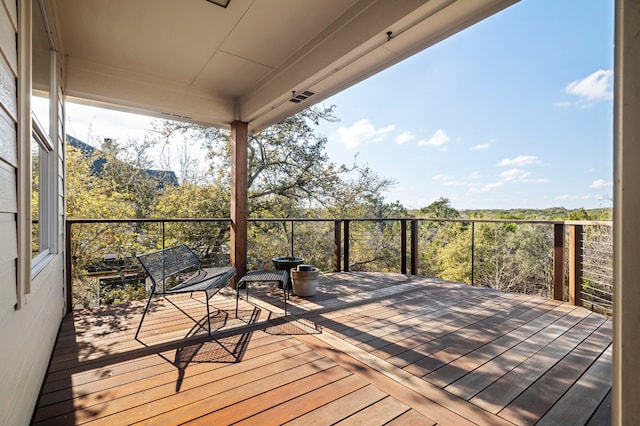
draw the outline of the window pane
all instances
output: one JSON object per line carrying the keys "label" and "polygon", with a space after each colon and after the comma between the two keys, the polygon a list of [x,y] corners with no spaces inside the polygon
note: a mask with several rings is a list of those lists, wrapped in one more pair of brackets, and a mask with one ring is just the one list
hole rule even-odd
{"label": "window pane", "polygon": [[32,258],[39,254],[41,249],[40,239],[40,226],[39,215],[41,210],[40,205],[41,196],[40,191],[40,167],[41,153],[42,149],[37,141],[33,137],[31,144],[31,156],[32,178]]}
{"label": "window pane", "polygon": [[32,208],[31,212],[32,224],[32,252],[34,271],[41,267],[41,260],[45,261],[55,239],[55,208],[54,203],[56,199],[53,172],[56,167],[52,139],[52,127],[50,123],[51,114],[54,109],[52,101],[54,93],[51,89],[53,80],[52,75],[52,65],[55,60],[39,0],[32,0],[32,89],[31,104],[33,123],[31,147],[31,177],[32,181],[31,188]]}

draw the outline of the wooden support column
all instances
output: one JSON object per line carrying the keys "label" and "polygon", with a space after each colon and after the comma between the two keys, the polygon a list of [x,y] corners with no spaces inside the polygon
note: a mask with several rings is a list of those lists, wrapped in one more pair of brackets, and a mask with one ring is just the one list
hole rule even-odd
{"label": "wooden support column", "polygon": [[342,248],[341,242],[342,240],[342,221],[337,219],[334,223],[334,233],[333,256],[333,265],[334,272],[340,272],[342,268],[341,264]]}
{"label": "wooden support column", "polygon": [[613,425],[640,425],[640,282],[640,263],[637,258],[640,250],[640,173],[640,83],[640,0],[616,0],[615,10],[614,77],[614,271],[613,357],[612,388]]}
{"label": "wooden support column", "polygon": [[231,125],[231,210],[230,214],[231,220],[230,251],[231,264],[236,267],[238,276],[241,277],[245,275],[247,271],[247,238],[248,198],[248,123],[240,121],[234,121]]}
{"label": "wooden support column", "polygon": [[583,225],[569,225],[569,302],[574,305],[582,306],[581,296],[582,290],[582,270],[583,248]]}
{"label": "wooden support column", "polygon": [[564,224],[554,224],[554,238],[553,261],[553,299],[555,300],[564,301]]}

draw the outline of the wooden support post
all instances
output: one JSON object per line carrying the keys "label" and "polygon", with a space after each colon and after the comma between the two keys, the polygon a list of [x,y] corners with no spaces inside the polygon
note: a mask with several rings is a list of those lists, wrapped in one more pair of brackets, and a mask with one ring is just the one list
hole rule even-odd
{"label": "wooden support post", "polygon": [[342,236],[342,221],[337,219],[334,223],[334,235],[333,254],[333,258],[334,272],[340,272],[342,269],[341,263],[341,259],[342,243],[341,244]]}
{"label": "wooden support post", "polygon": [[554,238],[553,261],[553,299],[555,300],[564,301],[564,224],[554,224]]}
{"label": "wooden support post", "polygon": [[582,306],[581,298],[583,278],[582,272],[583,250],[583,225],[569,225],[569,302],[574,305]]}
{"label": "wooden support post", "polygon": [[231,223],[230,251],[231,264],[236,267],[238,279],[242,277],[246,274],[247,268],[247,243],[248,195],[248,123],[240,121],[234,121],[231,125]]}

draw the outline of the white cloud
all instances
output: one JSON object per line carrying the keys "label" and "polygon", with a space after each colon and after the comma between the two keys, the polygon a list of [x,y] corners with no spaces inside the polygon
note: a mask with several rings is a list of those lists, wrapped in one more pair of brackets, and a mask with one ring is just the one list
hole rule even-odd
{"label": "white cloud", "polygon": [[534,179],[530,178],[531,172],[525,172],[524,170],[516,169],[511,169],[501,173],[500,176],[504,182],[527,183],[544,183],[550,180],[546,178],[536,178]]}
{"label": "white cloud", "polygon": [[531,173],[520,169],[513,168],[502,172],[498,175],[500,179],[496,182],[488,184],[481,188],[478,192],[488,192],[492,190],[503,186],[508,183],[513,184],[545,183],[550,180],[547,178],[531,178]]}
{"label": "white cloud", "polygon": [[592,183],[590,187],[596,189],[607,187],[611,187],[613,185],[612,182],[608,182],[603,180],[604,179],[598,179]]}
{"label": "white cloud", "polygon": [[394,142],[398,144],[403,144],[413,140],[417,138],[407,130],[399,135],[394,138]]}
{"label": "white cloud", "polygon": [[583,107],[589,107],[598,102],[613,100],[613,70],[608,70],[599,70],[581,80],[576,80],[568,84],[565,89],[566,93],[570,95],[577,96],[578,100],[574,102],[566,101],[562,101],[554,102],[553,105],[557,107],[567,107],[575,105]]}
{"label": "white cloud", "polygon": [[454,177],[448,175],[440,174],[433,176],[431,179],[441,181],[445,186],[456,187],[464,187],[472,189],[479,186],[481,184],[477,181],[482,177],[478,172],[473,172],[459,179],[454,179]]}
{"label": "white cloud", "polygon": [[416,143],[420,146],[434,146],[439,147],[445,145],[450,140],[448,136],[444,130],[438,129],[429,140],[421,140]]}
{"label": "white cloud", "polygon": [[496,164],[498,167],[511,166],[522,166],[539,163],[541,161],[537,157],[533,156],[527,156],[521,155],[511,159],[507,158],[502,160]]}
{"label": "white cloud", "polygon": [[471,150],[479,150],[488,149],[490,146],[489,142],[484,144],[479,144],[474,146],[469,149]]}
{"label": "white cloud", "polygon": [[613,70],[599,70],[581,80],[577,80],[570,83],[566,86],[566,92],[569,94],[578,96],[582,102],[590,103],[595,102],[609,100],[613,98],[612,88],[613,84]]}
{"label": "white cloud", "polygon": [[341,141],[348,149],[352,149],[366,143],[375,143],[382,142],[386,136],[396,128],[393,124],[385,127],[376,129],[374,125],[367,119],[361,119],[356,122],[350,127],[346,127],[340,126],[337,131]]}
{"label": "white cloud", "polygon": [[437,174],[439,175],[435,175],[431,178],[434,180],[445,181],[447,181],[454,179],[450,176],[442,174]]}
{"label": "white cloud", "polygon": [[480,192],[488,192],[494,189],[504,186],[504,182],[503,181],[499,181],[497,182],[485,185],[481,190],[480,188]]}
{"label": "white cloud", "polygon": [[521,182],[521,181],[526,179],[531,173],[518,169],[511,169],[500,173],[500,176],[504,182],[513,181],[517,181]]}
{"label": "white cloud", "polygon": [[592,198],[591,194],[575,195],[574,195],[565,194],[554,197],[555,199],[560,201],[571,200],[587,200]]}
{"label": "white cloud", "polygon": [[477,172],[473,172],[466,176],[466,179],[471,180],[476,180],[481,178],[483,176]]}

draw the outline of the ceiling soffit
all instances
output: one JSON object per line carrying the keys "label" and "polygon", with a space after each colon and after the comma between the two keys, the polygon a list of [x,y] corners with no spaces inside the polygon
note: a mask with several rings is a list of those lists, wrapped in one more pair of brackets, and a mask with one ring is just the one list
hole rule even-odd
{"label": "ceiling soffit", "polygon": [[[512,4],[516,0],[404,0],[399,2],[362,0],[231,0],[226,9],[204,0],[57,0],[53,5],[54,17],[67,61],[66,93],[72,98],[113,108],[225,127],[234,120],[248,121],[252,131],[259,130],[338,92]],[[305,91],[313,92],[313,96],[299,103],[290,102],[291,96]]]}

